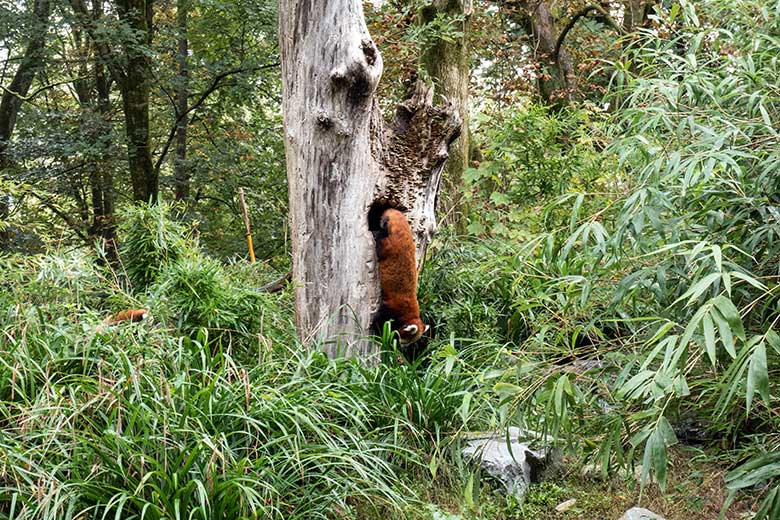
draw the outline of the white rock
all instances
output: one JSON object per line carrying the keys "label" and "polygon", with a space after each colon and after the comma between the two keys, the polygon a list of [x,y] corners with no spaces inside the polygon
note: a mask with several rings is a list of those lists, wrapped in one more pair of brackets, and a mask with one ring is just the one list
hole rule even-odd
{"label": "white rock", "polygon": [[658,515],[647,509],[638,507],[635,507],[628,510],[619,520],[665,520],[664,518]]}
{"label": "white rock", "polygon": [[558,504],[554,509],[558,512],[563,512],[569,509],[575,505],[577,501],[576,499],[570,499]]}
{"label": "white rock", "polygon": [[486,434],[467,434],[469,439],[463,451],[464,459],[472,461],[479,461],[484,471],[501,483],[506,493],[522,497],[531,483],[539,482],[550,470],[560,462],[560,453],[556,451],[531,449],[529,443],[521,440],[529,436],[517,428],[512,427],[508,429],[509,440],[504,432],[490,432]]}

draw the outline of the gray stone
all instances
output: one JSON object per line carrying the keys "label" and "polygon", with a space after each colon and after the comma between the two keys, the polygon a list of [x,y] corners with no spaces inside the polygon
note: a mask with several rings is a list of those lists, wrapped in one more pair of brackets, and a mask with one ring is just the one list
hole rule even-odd
{"label": "gray stone", "polygon": [[647,509],[638,507],[635,507],[628,510],[619,520],[665,520],[664,518],[658,515]]}
{"label": "gray stone", "polygon": [[504,432],[490,432],[486,434],[476,434],[472,433],[467,435],[468,440],[463,452],[464,458],[469,461],[479,462],[484,471],[499,482],[506,493],[520,497],[524,495],[529,485],[540,481],[560,464],[561,456],[558,450],[532,449],[530,443],[523,441],[530,436],[518,428],[508,428],[509,440]]}

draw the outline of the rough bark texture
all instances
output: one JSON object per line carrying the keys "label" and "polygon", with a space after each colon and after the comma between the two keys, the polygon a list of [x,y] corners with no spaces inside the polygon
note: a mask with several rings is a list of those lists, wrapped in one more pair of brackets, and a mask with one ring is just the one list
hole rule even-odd
{"label": "rough bark texture", "polygon": [[[36,74],[43,66],[43,57],[50,13],[50,0],[35,0],[32,14],[33,22],[32,35],[21,61],[11,82],[3,91],[0,100],[0,175],[4,175],[9,165],[7,150],[8,143],[13,133],[16,121],[23,99],[28,93]],[[4,219],[9,213],[10,208],[9,195],[0,192],[0,220]],[[0,249],[7,247],[9,239],[8,230],[0,229]]]}
{"label": "rough bark texture", "polygon": [[400,107],[394,125],[386,131],[374,94],[382,71],[382,59],[366,28],[360,0],[281,0],[279,7],[285,129],[293,263],[293,280],[296,285],[296,318],[300,337],[306,342],[321,340],[328,355],[357,355],[376,362],[375,346],[367,340],[372,317],[378,309],[380,298],[374,239],[369,229],[369,211],[376,202],[404,209],[417,237],[420,260],[435,226],[433,208],[448,144],[455,138],[461,122],[452,109],[442,112],[430,108],[432,94],[422,93]]}
{"label": "rough bark texture", "polygon": [[624,31],[628,33],[633,31],[638,27],[644,24],[648,16],[656,2],[656,0],[626,0],[624,3],[624,13],[622,23]]}
{"label": "rough bark texture", "polygon": [[440,39],[427,49],[422,58],[423,66],[433,80],[436,87],[436,95],[435,102],[438,104],[445,100],[451,102],[461,119],[460,136],[449,149],[449,158],[446,166],[439,213],[456,225],[463,220],[458,209],[458,195],[464,173],[468,166],[470,145],[468,128],[469,120],[468,98],[470,73],[467,40],[470,16],[473,10],[471,0],[435,0],[421,11],[422,23],[430,23],[441,13],[456,22],[463,36],[456,39]]}
{"label": "rough bark texture", "polygon": [[124,107],[128,154],[128,161],[134,200],[138,202],[157,202],[158,194],[158,174],[153,165],[151,157],[149,127],[149,101],[151,85],[151,66],[146,47],[151,43],[152,27],[152,8],[153,0],[121,0],[117,2],[119,18],[133,31],[134,39],[126,43],[124,50],[126,64],[124,76],[120,83]]}
{"label": "rough bark texture", "polygon": [[415,236],[418,270],[422,265],[429,243],[437,229],[435,210],[440,184],[449,154],[448,149],[460,133],[461,121],[453,104],[433,108],[433,89],[418,81],[413,97],[398,105],[394,120],[385,134],[386,147],[375,152],[374,157],[382,169],[375,190],[375,202],[401,209],[409,221]]}

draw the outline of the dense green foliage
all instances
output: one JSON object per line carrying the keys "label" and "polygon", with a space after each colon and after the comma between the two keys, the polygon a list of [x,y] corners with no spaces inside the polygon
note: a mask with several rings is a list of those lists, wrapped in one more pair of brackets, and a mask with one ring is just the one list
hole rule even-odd
{"label": "dense green foliage", "polygon": [[[437,360],[420,376],[418,366],[390,364],[371,369],[355,360],[328,360],[320,353],[300,347],[294,333],[289,295],[258,294],[259,269],[236,266],[224,267],[184,243],[181,228],[166,219],[163,207],[139,208],[128,222],[126,244],[160,246],[148,237],[165,235],[168,244],[180,244],[179,254],[166,256],[151,285],[144,283],[131,295],[123,290],[122,278],[91,256],[54,254],[16,263],[2,272],[4,312],[0,318],[0,455],[4,462],[0,478],[0,513],[11,518],[72,518],[114,516],[125,518],[343,518],[392,511],[399,515],[415,503],[413,491],[393,476],[398,472],[420,473],[433,459],[426,457],[467,420],[477,423],[478,415],[462,416],[460,392],[477,384],[451,353]],[[107,303],[148,305],[153,311],[152,323],[106,325],[97,311]],[[156,264],[160,256],[134,255],[137,269],[144,258]]]}
{"label": "dense green foliage", "polygon": [[[123,222],[121,212],[132,196],[121,81],[108,81],[107,99],[102,100],[97,79],[103,67],[126,66],[120,50],[125,46],[135,47],[151,60],[149,115],[151,157],[164,200],[174,200],[174,167],[180,167],[186,176],[190,192],[185,198],[188,221],[195,223],[207,249],[220,257],[243,256],[246,250],[237,190],[243,186],[250,206],[258,258],[269,259],[285,255],[285,220],[287,204],[281,124],[279,67],[276,45],[276,2],[223,2],[180,1],[188,10],[186,33],[188,47],[186,76],[177,71],[178,38],[182,30],[177,19],[176,3],[154,3],[152,42],[143,44],[119,14],[118,2],[108,0],[90,5],[96,30],[90,34],[84,20],[74,10],[75,3],[51,1],[51,10],[58,14],[49,21],[49,30],[29,25],[33,0],[0,7],[0,24],[15,26],[13,31],[0,30],[0,85],[7,87],[28,41],[36,32],[46,31],[42,70],[21,108],[7,150],[8,164],[0,178],[0,191],[13,195],[13,209],[8,216],[0,213],[0,229],[10,229],[10,239],[3,249],[24,251],[60,243],[92,246],[101,217],[111,224]],[[179,157],[174,137],[180,114],[177,104],[182,86],[188,94],[186,157]],[[97,36],[117,62],[106,64],[92,40]]]}
{"label": "dense green foliage", "polygon": [[[517,361],[494,386],[516,421],[567,442],[579,438],[579,451],[597,463],[605,475],[620,467],[640,463],[643,483],[654,477],[663,489],[667,481],[668,449],[679,443],[717,447],[735,461],[754,457],[727,476],[726,485],[734,492],[760,483],[777,482],[777,383],[780,379],[780,337],[777,333],[777,174],[780,157],[777,145],[778,19],[778,3],[762,8],[748,3],[708,2],[706,11],[685,3],[674,7],[658,25],[672,34],[665,40],[648,33],[634,43],[615,67],[622,75],[611,100],[618,104],[611,117],[597,124],[609,145],[594,163],[595,149],[576,137],[566,146],[540,145],[548,155],[532,152],[557,126],[560,117],[531,112],[511,118],[499,135],[519,135],[514,119],[533,119],[520,128],[549,127],[531,139],[493,138],[485,162],[473,174],[476,200],[500,203],[492,215],[479,205],[479,230],[499,236],[510,235],[504,222],[522,221],[534,208],[517,204],[533,193],[543,210],[533,223],[542,227],[510,253],[480,265],[504,266],[483,280],[491,299],[502,293],[495,287],[511,287],[511,295],[492,302],[489,310],[507,320],[517,312],[529,327],[511,354]],[[757,518],[774,518],[779,507],[777,487],[770,487]],[[543,163],[549,188],[541,189],[535,169]],[[462,297],[444,309],[443,321],[464,301]],[[473,275],[459,278],[467,287]],[[576,151],[577,162],[567,156]]]}
{"label": "dense green foliage", "polygon": [[[295,333],[291,286],[274,295],[257,289],[287,273],[286,213],[278,83],[275,61],[274,7],[236,2],[193,4],[190,33],[193,93],[220,83],[191,116],[188,163],[194,194],[180,205],[130,206],[121,124],[112,112],[101,116],[54,84],[45,103],[24,105],[0,191],[12,193],[14,211],[0,220],[14,229],[12,253],[0,253],[0,519],[83,518],[546,518],[558,503],[575,496],[580,505],[556,518],[609,518],[633,491],[645,496],[701,484],[691,475],[682,485],[674,472],[711,473],[723,497],[672,505],[673,514],[738,515],[741,506],[759,519],[780,517],[780,349],[778,280],[780,260],[780,147],[778,143],[780,64],[780,1],[706,0],[661,3],[645,24],[613,41],[605,37],[602,20],[582,20],[565,43],[598,88],[565,107],[540,105],[533,86],[520,23],[512,10],[475,14],[470,37],[479,74],[472,137],[479,145],[459,192],[466,234],[441,229],[419,276],[422,319],[434,329],[416,348],[417,360],[404,359],[388,331],[375,341],[383,346],[383,363],[373,368],[354,360],[332,360],[301,344]],[[572,470],[564,479],[538,487],[523,501],[497,496],[460,454],[464,432],[519,426],[565,452]],[[432,39],[455,36],[445,17],[423,27],[413,25],[420,5],[392,2],[369,13],[389,50],[390,92],[403,91],[406,69]],[[88,227],[89,164],[117,173],[119,261],[67,234]],[[176,89],[174,11],[169,6],[157,13],[159,31],[149,52],[158,57],[151,123],[160,146],[175,117],[166,94]],[[246,186],[260,264],[235,261],[246,247],[235,192]],[[20,13],[0,12],[0,39],[18,48],[27,37]],[[152,321],[107,326],[104,317],[135,306],[151,309]],[[584,464],[607,482],[593,494],[574,485]],[[63,6],[52,33],[72,34],[72,14]],[[87,51],[76,37],[56,43],[63,57]],[[161,163],[163,192],[172,188],[172,158]],[[122,41],[122,28],[109,19],[104,28],[113,42]],[[48,72],[55,82],[68,68],[52,59]],[[568,12],[561,2],[550,2],[559,17]]]}

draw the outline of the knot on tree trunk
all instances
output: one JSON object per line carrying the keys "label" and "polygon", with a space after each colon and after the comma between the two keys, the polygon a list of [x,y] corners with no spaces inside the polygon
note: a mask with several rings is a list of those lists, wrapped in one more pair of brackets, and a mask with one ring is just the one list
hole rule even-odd
{"label": "knot on tree trunk", "polygon": [[335,88],[345,89],[352,100],[357,103],[365,100],[374,92],[381,76],[383,66],[381,57],[372,40],[363,38],[346,56],[345,62],[339,64],[330,71],[330,80]]}

